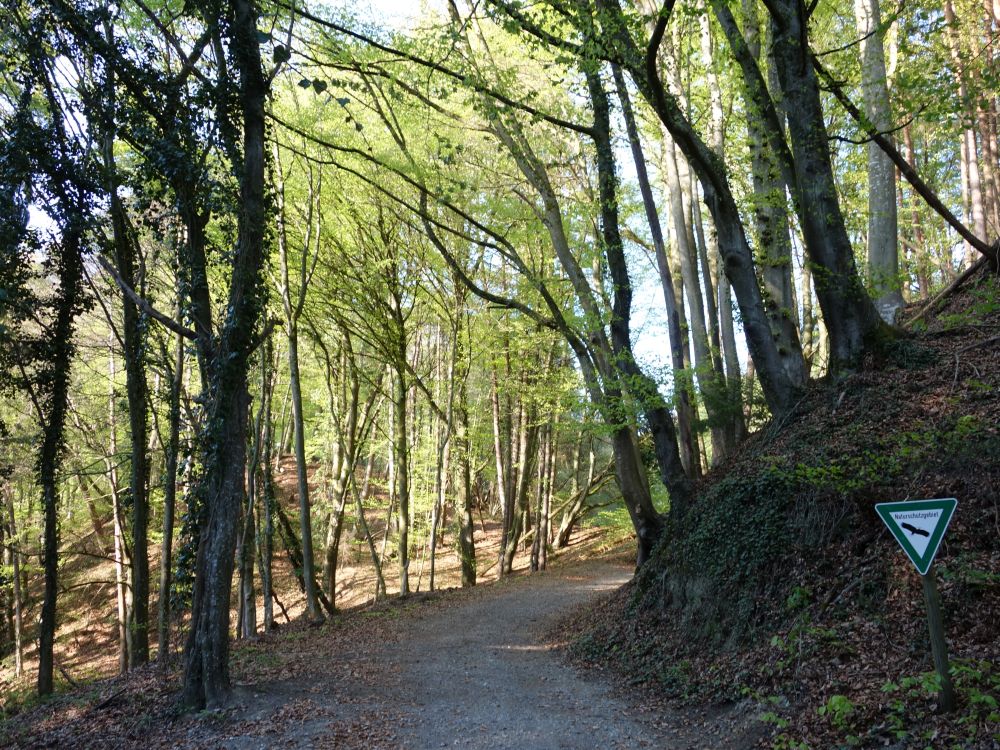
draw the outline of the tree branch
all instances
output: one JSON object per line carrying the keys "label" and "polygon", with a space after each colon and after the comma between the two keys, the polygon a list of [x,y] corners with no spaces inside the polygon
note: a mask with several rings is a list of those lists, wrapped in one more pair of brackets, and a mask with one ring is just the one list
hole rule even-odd
{"label": "tree branch", "polygon": [[179,324],[169,316],[155,309],[148,301],[137,294],[125,281],[114,267],[104,258],[104,257],[97,255],[97,260],[100,265],[113,279],[125,295],[141,310],[150,317],[163,325],[171,331],[192,341],[197,340],[197,335],[194,331]]}
{"label": "tree branch", "polygon": [[934,211],[938,213],[956,232],[979,252],[995,263],[997,262],[997,249],[990,246],[984,238],[979,238],[958,219],[941,201],[931,188],[921,179],[914,169],[900,153],[867,119],[853,103],[839,84],[825,68],[813,53],[811,56],[814,68],[829,90],[837,99],[858,125],[890,158],[914,189]]}
{"label": "tree branch", "polygon": [[[591,128],[548,114],[529,105],[506,96],[484,84],[478,83],[470,77],[441,64],[414,54],[403,51],[379,42],[371,37],[333,22],[314,15],[298,7],[297,11],[301,17],[319,25],[350,37],[378,50],[430,69],[456,80],[478,92],[486,95],[502,103],[553,124],[586,135],[590,135]],[[282,0],[276,0],[275,5],[290,10],[294,8]]]}

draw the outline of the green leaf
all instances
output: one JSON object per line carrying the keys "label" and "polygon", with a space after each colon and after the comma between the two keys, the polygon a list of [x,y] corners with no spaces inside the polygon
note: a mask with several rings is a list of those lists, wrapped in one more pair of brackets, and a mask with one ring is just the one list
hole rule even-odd
{"label": "green leaf", "polygon": [[336,100],[341,106],[346,107],[349,102],[349,99],[345,97],[338,97]]}
{"label": "green leaf", "polygon": [[298,82],[298,86],[304,88],[304,89],[308,88],[314,84],[309,78],[303,78]]}
{"label": "green leaf", "polygon": [[326,90],[328,86],[327,82],[319,79],[314,79],[312,82],[312,86],[316,93],[319,94]]}

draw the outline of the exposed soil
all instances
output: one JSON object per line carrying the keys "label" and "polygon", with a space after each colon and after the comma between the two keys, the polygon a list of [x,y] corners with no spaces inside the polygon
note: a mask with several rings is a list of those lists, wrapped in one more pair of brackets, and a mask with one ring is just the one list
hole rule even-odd
{"label": "exposed soil", "polygon": [[167,677],[153,668],[94,685],[89,692],[64,695],[11,721],[0,736],[0,745],[20,748],[61,747],[144,748],[213,747],[237,749],[274,747],[403,748],[467,747],[612,748],[663,747],[670,748],[749,747],[759,727],[754,707],[743,703],[708,712],[692,709],[651,711],[595,674],[587,676],[567,665],[549,634],[556,619],[627,581],[631,570],[619,560],[606,559],[573,564],[550,572],[476,588],[421,595],[345,615],[338,622],[315,629],[300,623],[240,645],[234,654],[235,702],[229,711],[186,715],[175,712],[177,674]]}

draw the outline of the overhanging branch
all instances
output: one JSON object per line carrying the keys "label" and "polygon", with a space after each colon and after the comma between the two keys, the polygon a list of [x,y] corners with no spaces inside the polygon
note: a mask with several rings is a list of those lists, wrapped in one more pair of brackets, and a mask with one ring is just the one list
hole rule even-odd
{"label": "overhanging branch", "polygon": [[998,251],[983,238],[979,238],[944,205],[933,190],[922,180],[915,170],[890,141],[873,126],[847,95],[841,86],[825,68],[813,53],[811,56],[814,68],[827,87],[858,125],[882,150],[893,162],[914,189],[934,211],[938,213],[965,240],[980,253],[996,264]]}
{"label": "overhanging branch", "polygon": [[149,302],[134,291],[111,264],[104,257],[97,255],[97,260],[103,269],[109,274],[126,297],[144,313],[163,325],[171,331],[193,341],[198,339],[197,334],[192,330],[181,325],[169,316],[155,309]]}

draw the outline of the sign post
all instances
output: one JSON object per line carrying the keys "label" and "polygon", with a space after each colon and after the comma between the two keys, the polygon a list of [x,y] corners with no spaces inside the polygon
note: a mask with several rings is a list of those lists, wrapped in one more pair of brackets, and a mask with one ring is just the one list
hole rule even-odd
{"label": "sign post", "polygon": [[947,650],[933,561],[957,504],[957,499],[943,499],[881,503],[875,506],[878,514],[921,575],[927,610],[927,620],[933,658],[941,683],[938,702],[941,712],[951,712],[955,705],[955,695]]}

